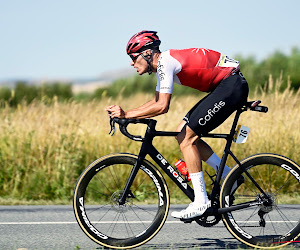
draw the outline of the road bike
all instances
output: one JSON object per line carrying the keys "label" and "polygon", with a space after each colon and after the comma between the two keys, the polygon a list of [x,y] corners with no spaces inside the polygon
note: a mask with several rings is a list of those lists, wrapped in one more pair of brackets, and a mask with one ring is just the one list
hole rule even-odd
{"label": "road bike", "polygon": [[[157,131],[155,128],[157,121],[152,119],[126,119],[112,118],[111,123],[111,133],[114,134],[115,128],[115,123],[119,124],[120,130],[123,134],[132,140],[142,142],[139,155],[124,153],[109,154],[100,158],[89,165],[80,176],[75,187],[73,201],[75,216],[80,227],[89,238],[104,247],[122,249],[137,247],[145,243],[154,237],[162,227],[167,218],[170,202],[168,187],[162,174],[157,167],[145,158],[148,154],[154,161],[190,200],[194,201],[194,192],[192,188],[179,173],[157,150],[152,144],[154,137],[177,136],[178,132]],[[188,223],[195,221],[200,225],[206,227],[215,226],[221,219],[230,233],[238,240],[252,247],[268,249],[281,247],[295,241],[300,234],[299,207],[291,213],[286,208],[291,205],[284,204],[286,197],[300,197],[300,166],[286,157],[271,153],[264,153],[253,155],[239,161],[230,149],[232,142],[247,137],[248,132],[245,127],[237,126],[240,115],[247,110],[267,112],[269,108],[259,105],[261,101],[253,101],[246,104],[236,111],[235,117],[229,134],[208,133],[205,137],[227,140],[220,165],[213,180],[213,186],[209,197],[212,205],[202,216],[182,221]],[[128,132],[127,128],[129,124],[146,124],[147,128],[144,137],[134,135]],[[223,182],[221,178],[225,164],[229,155],[233,158],[236,163]]]}

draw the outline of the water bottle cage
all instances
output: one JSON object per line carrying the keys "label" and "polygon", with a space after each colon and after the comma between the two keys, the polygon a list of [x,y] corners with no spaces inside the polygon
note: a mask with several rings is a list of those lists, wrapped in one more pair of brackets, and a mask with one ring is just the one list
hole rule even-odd
{"label": "water bottle cage", "polygon": [[184,178],[183,183],[188,183],[190,181],[186,178],[189,178],[186,176],[188,175],[184,176],[182,174],[183,180]]}
{"label": "water bottle cage", "polygon": [[215,180],[217,175],[216,174],[212,175],[211,175],[205,170],[206,173],[210,178],[212,182],[211,185],[214,185],[216,181],[217,180]]}

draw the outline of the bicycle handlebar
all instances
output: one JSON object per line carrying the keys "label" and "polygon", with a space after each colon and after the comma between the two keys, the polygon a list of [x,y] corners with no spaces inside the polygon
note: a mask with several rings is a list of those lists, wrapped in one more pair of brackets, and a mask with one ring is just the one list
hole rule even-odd
{"label": "bicycle handlebar", "polygon": [[137,141],[143,141],[144,139],[143,137],[130,134],[127,129],[127,126],[130,124],[144,124],[149,125],[150,122],[156,120],[148,119],[125,119],[114,117],[116,118],[110,118],[111,131],[108,133],[112,135],[115,133],[115,123],[118,123],[119,125],[120,130],[122,134],[131,139]]}

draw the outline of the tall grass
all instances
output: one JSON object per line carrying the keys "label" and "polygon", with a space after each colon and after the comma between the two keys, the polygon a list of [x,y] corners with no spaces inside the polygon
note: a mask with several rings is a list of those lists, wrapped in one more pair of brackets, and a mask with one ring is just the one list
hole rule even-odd
{"label": "tall grass", "polygon": [[[103,108],[111,104],[118,104],[127,109],[133,108],[152,98],[151,94],[139,94],[133,97],[127,98],[119,97],[113,100],[107,97],[99,101],[93,101],[86,103],[79,103],[73,102],[61,103],[55,102],[51,105],[46,105],[40,102],[33,102],[29,105],[20,105],[16,108],[6,107],[0,110],[0,195],[2,204],[7,199],[32,200],[61,200],[70,201],[76,181],[80,174],[87,165],[96,159],[107,154],[117,152],[127,152],[138,154],[141,143],[131,141],[118,132],[112,137],[108,135],[110,129],[107,115]],[[264,105],[269,107],[269,113],[246,112],[241,116],[240,123],[251,128],[250,135],[246,144],[233,145],[232,150],[239,159],[260,152],[271,152],[284,155],[300,163],[300,134],[299,130],[300,118],[299,98],[300,92],[294,93],[288,88],[283,92],[279,91],[282,79],[273,80],[270,76],[268,87],[263,90],[258,90],[248,99],[261,99]],[[170,111],[165,115],[157,117],[159,130],[174,131],[184,115],[202,96],[198,96],[175,97],[173,95]],[[178,146],[174,138],[160,138],[154,140],[155,147],[172,163],[178,158],[182,157]],[[223,140],[206,139],[217,154],[221,156],[225,143]],[[214,132],[228,132],[232,123],[233,115],[221,126]],[[132,125],[131,133],[143,134],[145,130],[144,125]],[[174,188],[170,188],[173,197],[179,197],[181,192]],[[229,159],[228,163],[231,167],[233,162]],[[206,165],[204,169],[210,169]],[[207,178],[206,183],[210,183]]]}

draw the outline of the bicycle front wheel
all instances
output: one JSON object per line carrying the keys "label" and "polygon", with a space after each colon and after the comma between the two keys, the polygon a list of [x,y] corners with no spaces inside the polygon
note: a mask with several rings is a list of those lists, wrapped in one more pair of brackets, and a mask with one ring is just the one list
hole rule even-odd
{"label": "bicycle front wheel", "polygon": [[138,156],[126,154],[114,154],[98,159],[85,169],[79,178],[75,188],[73,200],[74,212],[79,225],[86,235],[98,244],[111,248],[129,248],[136,247],[147,242],[161,229],[167,217],[169,206],[169,195],[166,183],[160,172],[149,162],[145,160],[138,172],[131,186],[129,194],[123,206],[118,203],[132,169]]}
{"label": "bicycle front wheel", "polygon": [[[242,242],[252,247],[268,249],[281,247],[295,241],[298,237],[300,233],[300,208],[299,204],[300,196],[300,167],[296,163],[285,157],[274,154],[258,154],[245,159],[241,162],[242,166],[235,166],[227,176],[222,187],[220,198],[221,207],[226,207],[239,204],[256,201],[257,205],[251,206],[245,209],[233,211],[229,213],[223,214],[223,222],[232,235]],[[259,190],[258,185],[264,191],[265,195]],[[235,189],[237,181],[240,185]]]}

